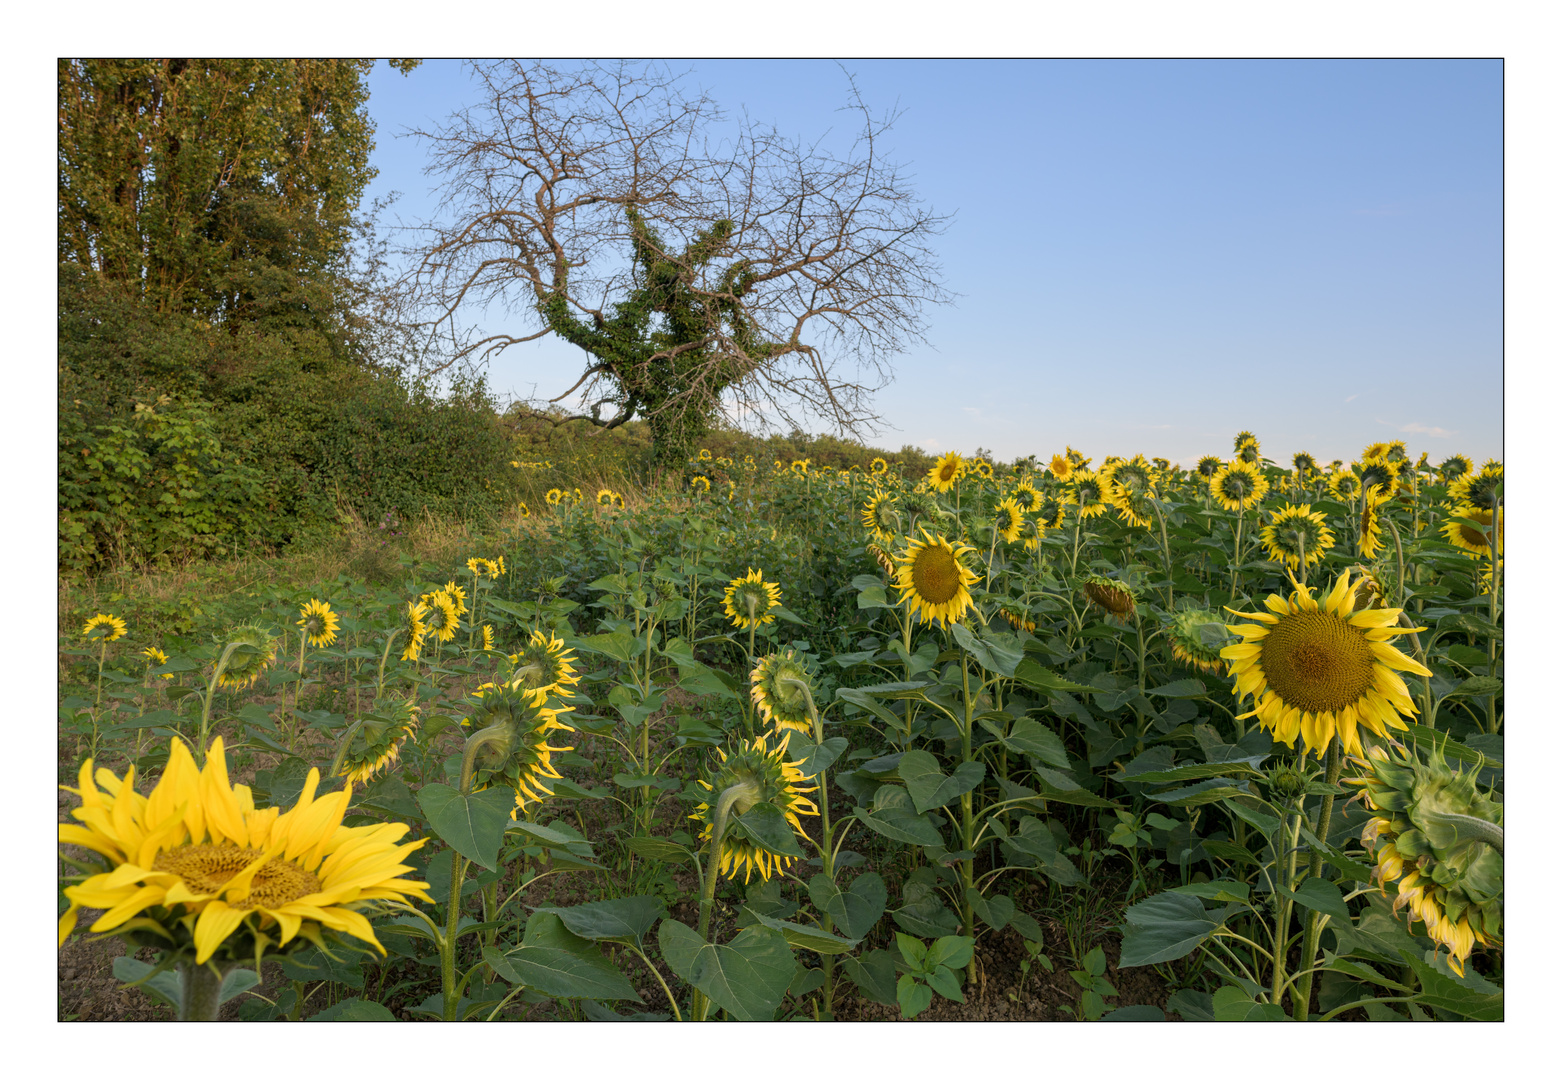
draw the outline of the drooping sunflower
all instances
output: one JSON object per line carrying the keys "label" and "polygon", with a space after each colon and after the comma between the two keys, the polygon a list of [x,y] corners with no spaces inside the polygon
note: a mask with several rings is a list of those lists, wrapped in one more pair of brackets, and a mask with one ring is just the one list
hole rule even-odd
{"label": "drooping sunflower", "polygon": [[1086,521],[1105,512],[1108,508],[1106,484],[1096,474],[1081,468],[1076,470],[1072,477],[1069,489],[1073,502],[1078,506],[1078,517],[1081,522]]}
{"label": "drooping sunflower", "polygon": [[1213,455],[1206,455],[1198,460],[1195,471],[1201,477],[1207,481],[1212,479],[1223,467],[1224,463],[1221,458]]}
{"label": "drooping sunflower", "polygon": [[1010,600],[999,601],[999,614],[1017,630],[1024,630],[1028,632],[1034,632],[1036,625],[1028,610],[1017,602]]}
{"label": "drooping sunflower", "polygon": [[553,488],[548,490],[545,496],[545,502],[551,506],[557,506],[563,501],[564,493],[558,488]]}
{"label": "drooping sunflower", "polygon": [[610,489],[602,488],[596,494],[595,499],[598,506],[611,507],[613,503],[613,493]]}
{"label": "drooping sunflower", "polygon": [[1215,501],[1228,511],[1244,512],[1258,505],[1268,493],[1269,484],[1255,465],[1243,460],[1234,460],[1223,468],[1211,478],[1210,487]]}
{"label": "drooping sunflower", "polygon": [[861,519],[865,529],[882,544],[893,544],[900,527],[899,516],[895,509],[896,497],[887,491],[874,494],[862,508]]}
{"label": "drooping sunflower", "polygon": [[330,607],[329,603],[312,599],[300,608],[300,618],[296,623],[302,630],[309,645],[318,648],[328,647],[335,642],[340,618]]}
{"label": "drooping sunflower", "polygon": [[887,552],[876,544],[870,543],[866,546],[869,554],[872,555],[885,574],[893,576],[895,572],[895,565]]}
{"label": "drooping sunflower", "polygon": [[711,487],[710,479],[706,476],[701,475],[697,475],[691,478],[690,483],[691,489],[698,494],[704,495],[709,494]]}
{"label": "drooping sunflower", "polygon": [[563,696],[581,680],[576,668],[577,657],[555,633],[547,634],[534,630],[525,646],[516,654],[509,657],[512,667],[510,675],[511,685],[533,689],[539,689],[547,693]]}
{"label": "drooping sunflower", "polygon": [[429,614],[429,606],[419,601],[408,601],[405,610],[401,612],[401,629],[407,641],[400,658],[404,661],[416,662],[420,656],[422,646],[428,631],[428,627],[425,621]]}
{"label": "drooping sunflower", "polygon": [[888,470],[888,463],[883,457],[874,457],[870,464],[870,471],[872,476],[882,476],[886,474]]}
{"label": "drooping sunflower", "polygon": [[1025,518],[1015,499],[1011,497],[1000,502],[995,509],[994,528],[1000,538],[1006,543],[1012,543],[1019,539]]}
{"label": "drooping sunflower", "polygon": [[1032,484],[1028,478],[1016,485],[1011,496],[1015,503],[1021,511],[1028,514],[1036,512],[1040,508],[1042,501],[1042,495]]}
{"label": "drooping sunflower", "polygon": [[[1489,538],[1492,531],[1492,510],[1488,507],[1482,508],[1466,503],[1457,505],[1451,510],[1450,518],[1441,527],[1446,540],[1476,558],[1491,558],[1491,550]],[[1498,557],[1503,555],[1503,508],[1499,506],[1495,538]],[[1483,528],[1484,532],[1457,521],[1450,520],[1454,517],[1465,518],[1479,523]]]}
{"label": "drooping sunflower", "polygon": [[1437,468],[1437,470],[1444,482],[1450,484],[1471,473],[1474,469],[1472,461],[1466,456],[1462,454],[1455,454],[1444,460]]}
{"label": "drooping sunflower", "polygon": [[460,620],[454,599],[442,589],[425,595],[421,598],[427,609],[425,620],[427,631],[439,642],[446,643],[452,640],[459,629]]}
{"label": "drooping sunflower", "polygon": [[809,674],[792,649],[762,657],[751,673],[751,697],[757,706],[761,717],[785,738],[786,733],[795,731],[807,736],[813,736],[813,727],[804,686],[812,687]]}
{"label": "drooping sunflower", "polygon": [[1332,474],[1329,480],[1329,490],[1339,499],[1346,501],[1352,500],[1360,494],[1362,487],[1360,479],[1351,470],[1341,470]]}
{"label": "drooping sunflower", "polygon": [[1359,774],[1345,781],[1360,787],[1359,797],[1375,814],[1361,832],[1362,846],[1377,856],[1373,876],[1385,896],[1389,882],[1395,883],[1394,911],[1407,907],[1411,920],[1423,920],[1430,938],[1450,953],[1450,963],[1464,974],[1464,963],[1477,943],[1486,946],[1501,943],[1505,860],[1499,847],[1505,806],[1482,793],[1476,781],[1477,770],[1450,769],[1438,745],[1424,762],[1417,752],[1394,743],[1395,754],[1380,746],[1370,746],[1365,757],[1354,760]]}
{"label": "drooping sunflower", "polygon": [[939,493],[947,493],[964,474],[965,464],[958,452],[952,451],[938,459],[927,475],[927,479],[933,489]]}
{"label": "drooping sunflower", "polygon": [[1359,550],[1362,557],[1368,559],[1374,559],[1383,548],[1381,515],[1383,507],[1391,501],[1391,496],[1383,487],[1373,484],[1365,488],[1362,499],[1359,527]]}
{"label": "drooping sunflower", "polygon": [[1240,718],[1255,717],[1277,740],[1292,746],[1300,734],[1307,749],[1320,756],[1337,733],[1346,752],[1361,755],[1359,726],[1364,725],[1380,738],[1387,738],[1389,728],[1407,730],[1399,715],[1413,716],[1418,711],[1399,672],[1431,676],[1425,667],[1397,650],[1390,642],[1399,635],[1419,631],[1398,626],[1400,608],[1355,609],[1357,585],[1346,570],[1320,605],[1313,597],[1311,587],[1299,586],[1288,599],[1276,594],[1266,598],[1267,613],[1231,612],[1256,623],[1227,627],[1242,637],[1241,643],[1222,649],[1221,656],[1231,662],[1235,696],[1253,698],[1253,709]]}
{"label": "drooping sunflower", "polygon": [[905,603],[926,622],[942,621],[947,625],[958,621],[975,604],[968,587],[978,582],[978,575],[962,563],[964,554],[975,552],[973,548],[957,540],[952,543],[942,535],[934,536],[924,529],[921,540],[910,538],[905,549],[896,559],[898,565],[894,584],[901,594],[897,603]]}
{"label": "drooping sunflower", "polygon": [[1503,482],[1503,464],[1494,460],[1489,459],[1478,473],[1467,474],[1449,486],[1448,492],[1450,499],[1456,503],[1467,503],[1487,508],[1492,506],[1497,486]]}
{"label": "drooping sunflower", "polygon": [[511,810],[512,821],[527,804],[550,796],[552,791],[545,781],[562,777],[551,763],[551,755],[570,751],[574,747],[557,747],[547,744],[552,731],[576,731],[559,718],[574,709],[570,707],[548,707],[546,691],[517,685],[486,685],[473,694],[478,699],[471,717],[462,721],[477,733],[488,733],[489,739],[482,741],[474,756],[473,791],[502,786],[510,788],[515,793],[515,808]]}
{"label": "drooping sunflower", "polygon": [[1297,452],[1293,457],[1293,468],[1298,477],[1305,478],[1318,472],[1318,466],[1312,455],[1306,452]]}
{"label": "drooping sunflower", "polygon": [[1091,574],[1082,589],[1089,600],[1122,622],[1127,624],[1136,614],[1136,600],[1133,590],[1123,581],[1102,576],[1098,574]]}
{"label": "drooping sunflower", "polygon": [[[799,768],[785,760],[785,740],[770,749],[767,739],[761,734],[729,754],[718,747],[719,764],[706,778],[697,782],[710,793],[707,802],[698,804],[689,820],[704,824],[699,839],[709,842],[714,832],[715,805],[721,794],[736,785],[742,785],[742,791],[732,804],[729,813],[741,815],[762,802],[780,809],[799,835],[804,835],[798,815],[817,815],[817,807],[803,795],[818,788],[802,786],[804,779]],[[762,881],[792,863],[793,859],[766,851],[729,826],[723,834],[718,872],[733,878],[742,869],[746,884],[757,869]]]}
{"label": "drooping sunflower", "polygon": [[363,716],[345,745],[339,750],[334,775],[346,777],[348,784],[366,784],[377,774],[395,763],[404,744],[410,739],[414,742],[419,719],[419,707],[401,699],[390,699],[383,708]]}
{"label": "drooping sunflower", "polygon": [[492,627],[488,624],[483,624],[480,629],[481,641],[481,646],[484,651],[491,651],[494,646],[494,636]]}
{"label": "drooping sunflower", "polygon": [[1206,609],[1191,608],[1174,613],[1167,628],[1167,635],[1173,655],[1179,662],[1205,673],[1216,674],[1223,672],[1225,667],[1219,652],[1231,642],[1231,635],[1218,615]]}
{"label": "drooping sunflower", "polygon": [[724,611],[738,629],[751,630],[774,621],[781,602],[781,592],[778,584],[764,581],[762,570],[756,570],[750,567],[744,577],[733,579],[724,592]]}
{"label": "drooping sunflower", "polygon": [[136,934],[135,942],[190,955],[196,965],[215,958],[227,962],[256,962],[268,951],[285,951],[298,938],[326,946],[323,930],[353,936],[384,952],[361,909],[373,900],[431,900],[428,884],[404,877],[415,871],[404,860],[426,841],[398,845],[409,826],[397,823],[344,827],[352,786],[316,798],[321,773],[312,768],[293,808],[256,810],[249,787],[230,784],[222,739],[213,740],[204,768],[198,769],[182,739],[174,738],[160,779],[147,797],[134,791],[134,766],[122,778],[84,762],[76,788],[65,788],[83,801],[70,815],[82,824],[60,824],[58,842],[86,848],[102,857],[105,870],[63,890],[69,905],[57,927],[61,946],[75,927],[79,908],[101,909],[105,913],[88,928],[94,933]]}
{"label": "drooping sunflower", "polygon": [[91,642],[114,642],[127,634],[127,624],[116,615],[99,613],[90,618],[83,627],[82,635]]}
{"label": "drooping sunflower", "polygon": [[1327,525],[1324,513],[1312,511],[1310,505],[1287,505],[1273,512],[1271,522],[1261,531],[1260,541],[1272,560],[1280,562],[1294,570],[1320,561],[1324,553],[1335,545],[1335,537]]}
{"label": "drooping sunflower", "polygon": [[233,650],[218,681],[219,685],[231,689],[243,689],[254,683],[275,658],[276,640],[265,630],[255,625],[245,625],[237,628],[228,635],[228,645],[237,644],[243,647]]}
{"label": "drooping sunflower", "polygon": [[1069,480],[1076,466],[1074,462],[1066,455],[1054,454],[1047,468],[1058,481],[1065,481]]}

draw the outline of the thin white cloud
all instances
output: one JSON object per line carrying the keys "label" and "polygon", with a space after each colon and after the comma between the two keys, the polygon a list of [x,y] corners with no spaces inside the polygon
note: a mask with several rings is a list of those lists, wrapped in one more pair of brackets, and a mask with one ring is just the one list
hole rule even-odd
{"label": "thin white cloud", "polygon": [[1346,398],[1344,403],[1349,403],[1361,395],[1359,394],[1353,394]]}

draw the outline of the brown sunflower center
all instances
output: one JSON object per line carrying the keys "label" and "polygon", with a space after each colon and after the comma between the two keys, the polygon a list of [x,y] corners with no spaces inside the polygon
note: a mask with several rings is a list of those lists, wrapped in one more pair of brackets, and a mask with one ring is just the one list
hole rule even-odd
{"label": "brown sunflower center", "polygon": [[940,544],[926,546],[917,553],[912,563],[911,579],[918,596],[927,602],[937,605],[945,604],[957,596],[961,587],[959,568],[952,549]]}
{"label": "brown sunflower center", "polygon": [[1312,713],[1331,713],[1358,702],[1374,682],[1375,659],[1365,635],[1328,611],[1301,611],[1284,616],[1261,642],[1260,664],[1268,685],[1285,704]]}
{"label": "brown sunflower center", "polygon": [[[227,845],[201,844],[159,853],[154,860],[153,870],[176,873],[193,893],[214,894],[264,853],[258,850]],[[230,906],[243,910],[259,907],[275,908],[320,891],[321,883],[315,875],[286,860],[273,858],[260,868],[251,880],[249,897],[241,900],[229,900]]]}
{"label": "brown sunflower center", "polygon": [[952,463],[947,463],[941,467],[938,474],[940,482],[946,483],[951,481],[955,478],[957,470],[957,466]]}

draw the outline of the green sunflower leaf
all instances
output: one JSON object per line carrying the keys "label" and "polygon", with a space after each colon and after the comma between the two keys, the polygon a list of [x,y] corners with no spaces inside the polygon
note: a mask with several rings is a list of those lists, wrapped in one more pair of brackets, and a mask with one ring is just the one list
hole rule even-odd
{"label": "green sunflower leaf", "polygon": [[735,1019],[745,1021],[769,1021],[782,1002],[798,965],[783,935],[764,926],[745,927],[726,945],[706,943],[693,929],[672,919],[663,920],[657,935],[664,959],[672,970],[703,993]]}
{"label": "green sunflower leaf", "polygon": [[761,925],[781,933],[790,946],[808,949],[822,955],[838,955],[849,952],[859,943],[859,939],[844,939],[821,929],[775,919],[755,912],[750,908],[744,908]]}
{"label": "green sunflower leaf", "polygon": [[534,914],[548,913],[557,916],[568,930],[581,938],[629,944],[642,949],[645,937],[658,920],[666,917],[666,908],[661,900],[650,896],[632,896],[565,907],[541,907],[534,909]]}
{"label": "green sunflower leaf", "polygon": [[639,1000],[638,994],[622,973],[588,940],[571,932],[558,914],[538,909],[529,917],[521,945],[502,954],[491,946],[483,948],[483,955],[495,972],[514,985],[521,985],[556,998],[589,998],[601,1000]]}
{"label": "green sunflower leaf", "polygon": [[962,762],[950,776],[945,776],[938,767],[937,759],[927,751],[916,749],[904,753],[898,766],[898,771],[918,813],[923,813],[947,803],[978,786],[986,776],[986,766],[980,761]]}
{"label": "green sunflower leaf", "polygon": [[435,834],[466,858],[490,870],[497,869],[497,857],[514,803],[514,795],[508,788],[491,788],[482,792],[465,796],[445,784],[425,784],[417,793],[417,801]]}
{"label": "green sunflower leaf", "polygon": [[887,891],[884,881],[876,872],[866,872],[853,879],[848,889],[843,890],[825,874],[817,874],[808,882],[809,894],[816,908],[828,914],[842,931],[853,938],[862,939],[883,916],[887,900]]}
{"label": "green sunflower leaf", "polygon": [[1127,909],[1119,968],[1154,965],[1181,958],[1200,946],[1220,925],[1210,919],[1200,898],[1181,893],[1165,892],[1136,903]]}
{"label": "green sunflower leaf", "polygon": [[754,844],[773,854],[800,859],[804,854],[797,843],[795,831],[782,810],[769,803],[758,803],[745,812],[729,816],[727,825],[728,833],[744,837]]}

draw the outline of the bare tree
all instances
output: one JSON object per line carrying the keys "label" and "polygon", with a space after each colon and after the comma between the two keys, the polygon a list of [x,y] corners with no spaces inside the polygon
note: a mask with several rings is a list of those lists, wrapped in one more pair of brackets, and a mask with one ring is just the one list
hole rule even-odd
{"label": "bare tree", "polygon": [[[429,173],[445,182],[439,222],[425,226],[405,284],[427,314],[426,329],[445,340],[446,363],[485,359],[512,345],[555,333],[588,354],[580,379],[554,403],[581,392],[586,411],[574,416],[607,428],[641,415],[650,421],[657,443],[683,443],[724,407],[733,420],[761,427],[811,414],[846,435],[876,430],[867,397],[892,378],[891,357],[924,337],[926,305],[949,300],[930,242],[950,220],[921,206],[899,168],[882,157],[882,141],[895,116],[873,117],[852,83],[847,108],[862,125],[844,158],[745,120],[725,143],[715,138],[723,115],[708,95],[685,93],[681,80],[652,67],[586,65],[577,70],[510,61],[475,67],[484,99],[434,130],[414,132],[431,143]],[[524,334],[475,332],[466,320],[495,306],[529,325]]]}

